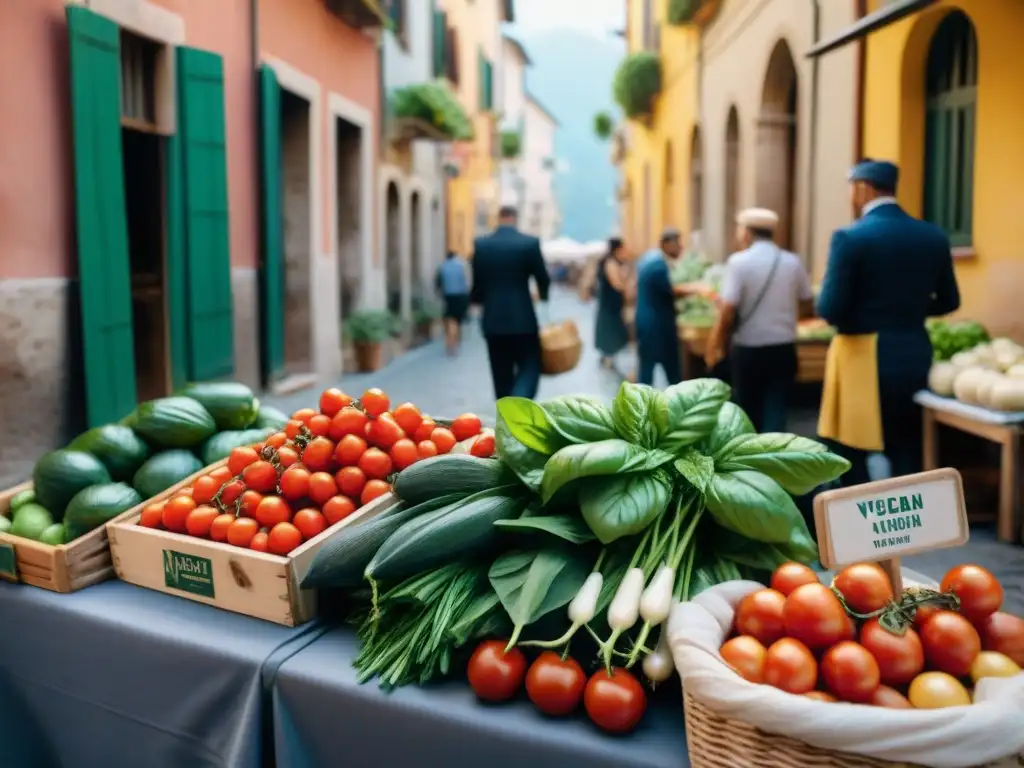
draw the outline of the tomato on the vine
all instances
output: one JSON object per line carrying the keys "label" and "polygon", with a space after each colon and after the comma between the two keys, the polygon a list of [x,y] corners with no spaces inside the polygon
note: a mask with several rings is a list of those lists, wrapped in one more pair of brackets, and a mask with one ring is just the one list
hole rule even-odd
{"label": "tomato on the vine", "polygon": [[208,475],[199,478],[192,484],[192,498],[200,505],[207,504],[212,501],[217,492],[220,490],[220,484],[213,478]]}
{"label": "tomato on the vine", "polygon": [[420,443],[426,440],[429,440],[433,431],[437,426],[436,422],[432,419],[428,418],[424,418],[419,426],[411,436],[415,442]]}
{"label": "tomato on the vine", "polygon": [[823,584],[806,584],[796,588],[786,599],[783,616],[787,634],[813,649],[825,648],[843,640],[850,638],[852,625],[848,616],[835,594]]}
{"label": "tomato on the vine", "polygon": [[924,651],[919,635],[912,629],[908,628],[903,635],[898,635],[886,630],[876,617],[865,623],[860,632],[860,644],[870,652],[877,661],[880,672],[880,679],[883,684],[894,686],[909,684],[925,667]]}
{"label": "tomato on the vine", "polygon": [[964,564],[955,567],[946,574],[940,585],[940,591],[955,594],[960,600],[959,613],[977,626],[990,615],[1000,610],[1004,595],[1002,585],[991,572],[981,566],[970,564]]}
{"label": "tomato on the vine", "polygon": [[881,566],[874,563],[857,563],[841,570],[833,581],[833,586],[843,597],[848,607],[854,612],[860,614],[869,614],[882,609],[894,599],[894,593],[891,581]]}
{"label": "tomato on the vine", "polygon": [[352,498],[359,498],[359,497],[367,483],[367,478],[364,472],[357,466],[344,467],[336,473],[335,478],[338,487],[341,493]]}
{"label": "tomato on the vine", "polygon": [[327,528],[327,522],[324,515],[320,511],[310,508],[306,508],[296,512],[291,522],[299,530],[304,540],[312,539]]}
{"label": "tomato on the vine", "polygon": [[448,429],[444,427],[437,427],[430,433],[430,439],[435,445],[440,454],[446,454],[450,452],[457,442],[453,433]]}
{"label": "tomato on the vine", "polygon": [[335,450],[334,457],[336,462],[343,467],[355,466],[368,447],[366,440],[361,436],[353,434],[349,434],[342,437],[338,442]]}
{"label": "tomato on the vine", "polygon": [[968,675],[972,664],[981,650],[981,640],[978,632],[968,620],[959,614],[949,611],[940,611],[930,618],[920,629],[920,637],[926,659],[930,668],[960,678]]}
{"label": "tomato on the vine", "polygon": [[332,423],[332,418],[322,414],[318,414],[310,418],[307,426],[311,434],[318,437],[328,437]]}
{"label": "tomato on the vine", "polygon": [[308,497],[309,492],[310,480],[311,474],[305,467],[299,466],[294,466],[285,470],[282,474],[279,481],[281,494],[286,500],[295,501]]}
{"label": "tomato on the vine", "polygon": [[317,472],[310,476],[308,496],[314,503],[321,506],[338,493],[338,488],[334,476],[326,472]]}
{"label": "tomato on the vine", "polygon": [[818,665],[813,655],[806,645],[794,638],[783,638],[771,645],[767,650],[764,667],[764,683],[791,693],[800,694],[810,692],[816,687],[818,676]]}
{"label": "tomato on the vine", "polygon": [[843,641],[829,648],[822,657],[821,670],[826,687],[841,700],[857,703],[868,702],[880,684],[880,674],[879,665],[874,656],[863,646],[853,641]]}
{"label": "tomato on the vine", "polygon": [[286,444],[288,437],[284,432],[278,432],[273,434],[272,434],[264,440],[264,445],[274,448],[279,448]]}
{"label": "tomato on the vine", "polygon": [[212,522],[210,530],[210,538],[215,541],[222,542],[227,541],[227,536],[229,528],[236,518],[234,515],[227,513],[221,513]]}
{"label": "tomato on the vine", "polygon": [[390,401],[386,394],[378,388],[371,388],[366,390],[360,398],[360,402],[364,411],[370,415],[375,417],[380,415],[387,411],[390,406]]}
{"label": "tomato on the vine", "polygon": [[764,682],[764,672],[767,655],[767,649],[757,638],[747,635],[742,635],[729,640],[720,648],[720,653],[724,661],[741,677],[749,682],[759,684]]}
{"label": "tomato on the vine", "polygon": [[227,532],[227,542],[232,545],[245,548],[249,547],[253,538],[259,531],[259,524],[255,519],[247,517],[239,517],[234,519],[228,527]]}
{"label": "tomato on the vine", "polygon": [[403,438],[394,443],[389,453],[395,469],[400,471],[410,466],[417,461],[419,457],[416,444],[407,438]]}
{"label": "tomato on the vine", "polygon": [[369,448],[359,459],[358,466],[368,478],[372,479],[383,480],[390,474],[393,468],[393,464],[390,456],[379,448]]}
{"label": "tomato on the vine", "polygon": [[494,435],[490,434],[482,435],[474,441],[470,449],[470,455],[483,458],[489,458],[493,456],[496,448]]}
{"label": "tomato on the vine", "polygon": [[268,538],[268,552],[284,556],[288,554],[302,543],[302,536],[300,531],[292,524],[288,522],[281,522],[276,525],[269,531]]}
{"label": "tomato on the vine", "polygon": [[250,465],[243,471],[242,476],[247,488],[263,493],[268,493],[274,491],[277,486],[278,478],[277,471],[270,462],[264,460],[260,460]]}
{"label": "tomato on the vine", "polygon": [[587,676],[578,662],[570,656],[564,660],[556,653],[546,650],[530,666],[525,679],[525,685],[528,697],[538,710],[550,716],[564,716],[573,712],[578,706],[582,698],[587,682]]}
{"label": "tomato on the vine", "polygon": [[269,537],[267,532],[261,530],[254,535],[250,543],[249,548],[253,551],[264,552],[268,552],[268,545]]}
{"label": "tomato on the vine", "polygon": [[430,440],[423,440],[417,444],[417,453],[421,459],[437,456],[439,452],[437,446]]}
{"label": "tomato on the vine", "polygon": [[321,395],[319,402],[320,413],[328,417],[332,417],[344,407],[349,405],[353,399],[339,389],[335,388],[327,388]]}
{"label": "tomato on the vine", "polygon": [[294,440],[299,434],[304,425],[301,421],[295,419],[291,419],[286,423],[284,431],[286,435],[289,439]]}
{"label": "tomato on the vine", "polygon": [[209,476],[217,482],[217,483],[222,485],[233,477],[233,474],[227,466],[221,466],[209,472]]}
{"label": "tomato on the vine", "polygon": [[602,730],[617,734],[629,732],[641,721],[646,709],[646,695],[640,682],[626,670],[619,668],[612,668],[610,675],[604,668],[595,672],[587,683],[584,693],[584,705],[589,718]]}
{"label": "tomato on the vine", "polygon": [[254,463],[260,459],[259,454],[250,446],[234,448],[229,455],[227,466],[232,475],[240,475],[246,467]]}
{"label": "tomato on the vine", "polygon": [[139,522],[140,526],[151,528],[158,528],[162,526],[162,519],[164,507],[164,503],[154,503],[146,506],[142,511]]}
{"label": "tomato on the vine", "polygon": [[479,434],[482,428],[482,423],[480,418],[474,414],[470,413],[465,413],[458,416],[452,421],[451,430],[457,441],[462,441]]}
{"label": "tomato on the vine", "polygon": [[328,526],[333,525],[352,514],[356,509],[355,505],[349,497],[344,495],[338,495],[331,498],[322,505],[322,512]]}
{"label": "tomato on the vine", "polygon": [[289,445],[285,445],[278,449],[278,459],[281,466],[287,468],[300,462],[300,457],[298,451]]}
{"label": "tomato on the vine", "polygon": [[367,432],[368,440],[376,446],[386,450],[390,449],[397,441],[405,437],[405,433],[390,414],[384,413],[370,422]]}
{"label": "tomato on the vine", "polygon": [[777,567],[771,576],[770,587],[787,597],[798,587],[807,584],[821,583],[819,577],[809,566],[796,562],[786,562]]}
{"label": "tomato on the vine", "polygon": [[1020,666],[1024,668],[1024,619],[1013,615],[1001,612],[996,612],[986,618],[979,628],[985,650],[1001,653],[1008,657]]}
{"label": "tomato on the vine", "polygon": [[767,647],[784,636],[786,632],[783,616],[786,599],[781,593],[771,589],[762,589],[745,596],[738,605],[735,616],[735,627],[737,634],[751,636]]}
{"label": "tomato on the vine", "polygon": [[914,707],[905,696],[894,688],[884,685],[879,685],[876,689],[868,703],[874,706],[897,709],[910,709]]}
{"label": "tomato on the vine", "polygon": [[290,520],[292,513],[292,509],[284,499],[276,496],[266,496],[260,502],[257,507],[253,516],[256,521],[263,527],[271,528],[279,522],[286,522]]}
{"label": "tomato on the vine", "polygon": [[423,418],[418,408],[411,403],[403,403],[394,409],[393,414],[394,419],[398,425],[408,435],[412,435],[419,428],[423,421]]}
{"label": "tomato on the vine", "polygon": [[486,640],[478,645],[468,662],[467,675],[469,683],[477,697],[483,701],[498,702],[507,700],[515,696],[521,687],[526,673],[526,658],[517,647],[505,652],[505,642],[498,640]]}
{"label": "tomato on the vine", "polygon": [[258,506],[264,497],[261,493],[253,490],[247,490],[240,496],[239,507],[239,512],[241,516],[253,517]]}
{"label": "tomato on the vine", "polygon": [[190,496],[180,494],[167,501],[164,505],[162,516],[163,526],[169,531],[181,533],[186,532],[186,522],[189,515],[198,505]]}
{"label": "tomato on the vine", "polygon": [[300,421],[305,425],[307,425],[310,419],[314,416],[318,415],[317,411],[311,408],[303,408],[296,411],[291,415],[291,419]]}
{"label": "tomato on the vine", "polygon": [[317,437],[312,440],[302,452],[302,463],[312,472],[321,472],[333,470],[335,445],[331,440],[325,437]]}
{"label": "tomato on the vine", "polygon": [[344,436],[352,434],[362,437],[368,422],[368,417],[364,412],[354,407],[349,406],[341,409],[332,419],[329,435],[332,440],[341,440]]}
{"label": "tomato on the vine", "polygon": [[207,537],[210,533],[213,521],[219,514],[219,510],[212,506],[206,505],[202,505],[197,507],[189,514],[186,520],[186,530],[189,535],[196,537]]}
{"label": "tomato on the vine", "polygon": [[360,495],[360,503],[364,506],[379,497],[391,492],[392,488],[390,484],[382,480],[372,479],[367,481],[366,485]]}

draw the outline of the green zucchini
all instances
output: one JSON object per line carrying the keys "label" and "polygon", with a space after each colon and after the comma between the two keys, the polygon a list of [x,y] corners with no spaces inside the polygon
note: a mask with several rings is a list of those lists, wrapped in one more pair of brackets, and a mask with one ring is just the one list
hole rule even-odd
{"label": "green zucchini", "polygon": [[457,502],[407,522],[390,535],[367,566],[364,574],[367,579],[375,581],[396,581],[457,559],[474,556],[490,548],[503,535],[494,522],[519,517],[529,503],[525,498],[515,493],[515,486],[501,486],[469,496]]}
{"label": "green zucchini", "polygon": [[394,484],[394,491],[399,498],[411,504],[418,504],[433,498],[457,493],[464,496],[495,488],[499,486],[517,482],[515,478],[501,461],[476,457],[464,454],[446,454],[419,461],[399,473]]}
{"label": "green zucchini", "polygon": [[349,526],[323,546],[316,555],[302,583],[302,588],[346,588],[355,586],[362,582],[365,569],[378,550],[394,531],[406,523],[425,514],[459,501],[461,497],[452,495],[431,500],[408,508],[399,503],[368,522]]}

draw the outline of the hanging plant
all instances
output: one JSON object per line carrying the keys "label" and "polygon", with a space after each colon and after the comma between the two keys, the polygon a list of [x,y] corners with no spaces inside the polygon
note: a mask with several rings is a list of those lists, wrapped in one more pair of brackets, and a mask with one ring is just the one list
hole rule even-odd
{"label": "hanging plant", "polygon": [[690,23],[700,7],[700,0],[669,0],[667,12],[667,20],[670,25],[682,25]]}
{"label": "hanging plant", "polygon": [[419,83],[396,89],[392,94],[388,106],[389,113],[397,118],[410,118],[424,121],[441,131],[447,138],[458,141],[471,140],[473,136],[473,127],[469,118],[447,84],[440,81],[425,83]]}
{"label": "hanging plant", "polygon": [[650,115],[653,111],[654,101],[661,89],[662,79],[660,58],[656,53],[644,51],[627,55],[616,72],[613,83],[613,95],[615,100],[622,108],[628,118],[634,119]]}
{"label": "hanging plant", "polygon": [[611,137],[614,127],[613,121],[610,115],[606,112],[598,112],[594,118],[594,132],[597,137],[603,141]]}
{"label": "hanging plant", "polygon": [[520,156],[522,149],[522,137],[519,131],[510,130],[508,131],[502,131],[500,137],[500,150],[502,158],[508,160],[514,159]]}

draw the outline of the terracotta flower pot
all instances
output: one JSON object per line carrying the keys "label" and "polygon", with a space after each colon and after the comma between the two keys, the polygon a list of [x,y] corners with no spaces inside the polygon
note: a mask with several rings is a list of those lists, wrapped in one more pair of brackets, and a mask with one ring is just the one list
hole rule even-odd
{"label": "terracotta flower pot", "polygon": [[355,355],[356,359],[356,366],[359,372],[367,373],[379,370],[382,366],[382,345],[378,342],[354,342]]}

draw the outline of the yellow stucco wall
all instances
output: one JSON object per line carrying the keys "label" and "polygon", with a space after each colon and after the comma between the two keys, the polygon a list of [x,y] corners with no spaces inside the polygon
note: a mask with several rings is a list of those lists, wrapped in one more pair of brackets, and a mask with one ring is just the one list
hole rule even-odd
{"label": "yellow stucco wall", "polygon": [[972,253],[957,254],[957,275],[963,301],[959,315],[980,320],[994,333],[1010,335],[1024,342],[1024,314],[1020,310],[1020,296],[1024,289],[1024,223],[1024,86],[1020,50],[1024,34],[1024,3],[1019,0],[944,0],[933,7],[868,37],[864,121],[864,151],[867,156],[894,160],[901,166],[900,202],[911,214],[920,215],[923,202],[924,156],[924,89],[925,65],[930,39],[943,17],[953,9],[961,9],[973,22],[978,43],[978,95],[976,119]]}
{"label": "yellow stucco wall", "polygon": [[[694,127],[696,121],[699,73],[698,61],[699,33],[695,26],[673,26],[662,22],[660,45],[663,87],[648,126],[634,120],[630,127],[628,144],[623,166],[623,174],[630,191],[630,198],[624,201],[622,229],[628,248],[638,252],[654,246],[663,226],[673,225],[686,232],[690,228],[691,208],[690,162]],[[632,53],[643,49],[643,0],[628,0],[628,50]],[[665,17],[668,0],[658,0],[654,6],[655,17],[661,22]]]}

